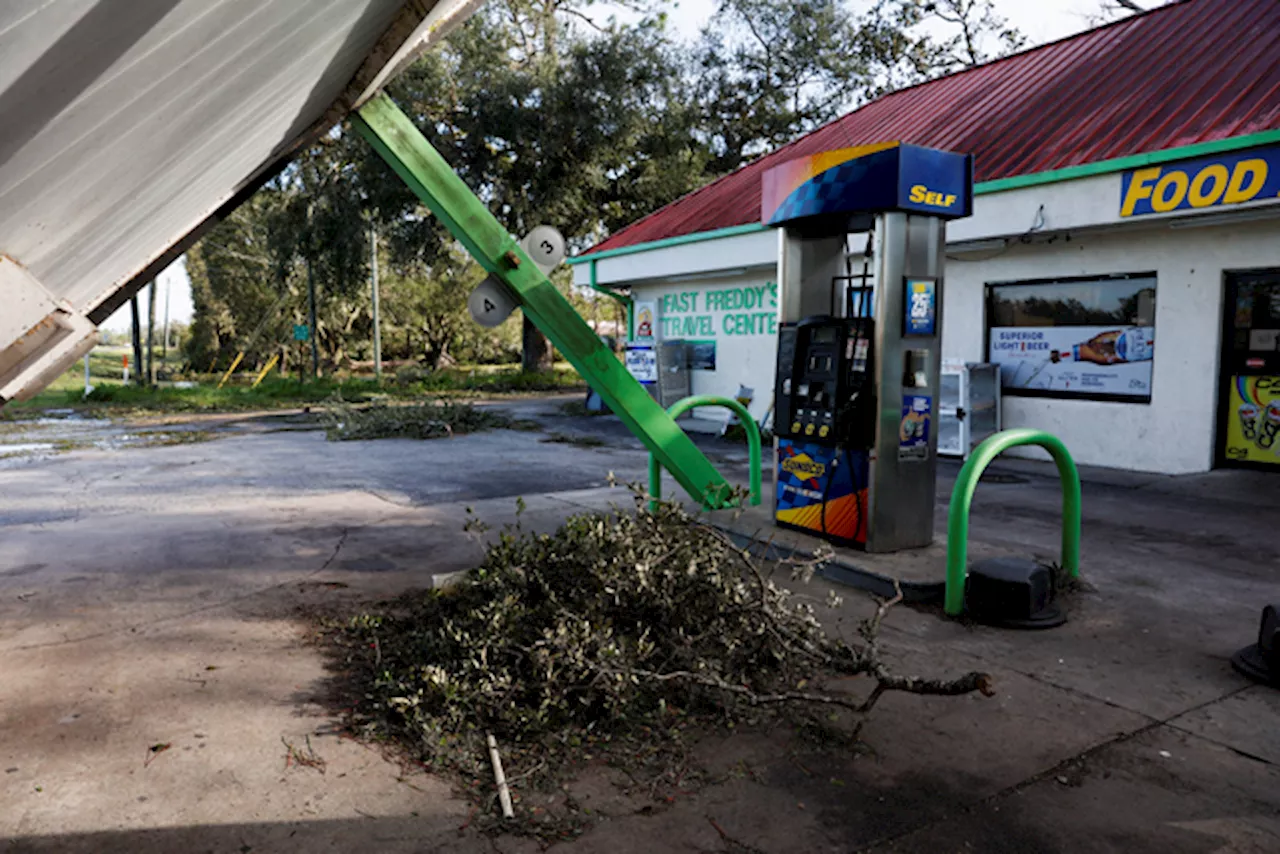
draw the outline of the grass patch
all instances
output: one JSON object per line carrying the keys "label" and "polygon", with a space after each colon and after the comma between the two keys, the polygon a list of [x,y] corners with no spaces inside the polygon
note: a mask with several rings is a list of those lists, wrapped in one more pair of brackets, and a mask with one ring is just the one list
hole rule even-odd
{"label": "grass patch", "polygon": [[326,407],[321,417],[328,439],[337,441],[394,438],[429,439],[442,438],[509,426],[512,420],[502,413],[476,407],[469,404],[442,400],[433,402],[404,405],[391,405],[380,403],[365,407],[356,407],[341,401],[332,403]]}
{"label": "grass patch", "polygon": [[543,428],[542,423],[532,419],[515,419],[505,426],[508,429],[526,432],[540,432]]}
{"label": "grass patch", "polygon": [[585,387],[579,375],[570,368],[559,367],[549,372],[523,373],[518,367],[484,366],[487,370],[458,368],[436,371],[404,384],[389,379],[381,385],[367,378],[325,379],[305,383],[275,375],[255,387],[229,384],[218,390],[216,377],[208,377],[192,388],[165,386],[150,388],[99,381],[88,398],[83,397],[82,373],[79,384],[68,385],[61,380],[29,401],[9,403],[3,408],[8,417],[49,409],[72,409],[79,412],[119,415],[142,415],[154,413],[179,413],[228,412],[289,408],[322,403],[335,397],[358,403],[381,398],[411,400],[429,396],[453,396],[466,397],[562,391]]}
{"label": "grass patch", "polygon": [[152,447],[197,444],[213,440],[215,436],[214,432],[203,430],[155,430],[137,434],[136,441],[125,443],[121,447]]}

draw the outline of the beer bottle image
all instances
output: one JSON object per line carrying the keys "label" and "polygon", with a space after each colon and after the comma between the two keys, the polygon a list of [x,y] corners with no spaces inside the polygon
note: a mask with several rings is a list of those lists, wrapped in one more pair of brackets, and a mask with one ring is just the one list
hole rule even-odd
{"label": "beer bottle image", "polygon": [[1256,441],[1261,448],[1269,449],[1275,444],[1277,436],[1280,432],[1280,398],[1276,398],[1269,403],[1265,411],[1265,419],[1262,425],[1261,433]]}
{"label": "beer bottle image", "polygon": [[1105,365],[1152,360],[1154,353],[1154,329],[1150,327],[1132,327],[1124,330],[1110,330],[1096,335],[1087,342],[1073,346],[1071,351],[1050,351],[1050,361],[1054,363],[1070,360]]}
{"label": "beer bottle image", "polygon": [[1256,440],[1258,435],[1257,429],[1260,412],[1259,407],[1251,403],[1246,402],[1238,407],[1238,416],[1240,420],[1243,437],[1247,440],[1252,441]]}

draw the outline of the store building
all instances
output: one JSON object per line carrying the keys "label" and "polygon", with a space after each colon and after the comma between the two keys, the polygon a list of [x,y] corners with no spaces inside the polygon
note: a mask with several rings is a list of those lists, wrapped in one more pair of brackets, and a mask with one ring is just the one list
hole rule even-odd
{"label": "store building", "polygon": [[[949,224],[942,316],[944,358],[1001,363],[1005,427],[1033,426],[1059,434],[1081,463],[1160,473],[1201,472],[1222,464],[1280,468],[1280,4],[1273,0],[1186,0],[1085,33],[883,97],[628,226],[572,261],[576,283],[629,294],[641,332],[691,342],[692,394],[734,395],[742,385],[755,389],[751,412],[762,418],[770,408],[775,360],[778,234],[760,224],[761,175],[770,168],[800,155],[893,140],[976,155],[974,215]],[[862,248],[854,244],[842,275],[860,271]]]}

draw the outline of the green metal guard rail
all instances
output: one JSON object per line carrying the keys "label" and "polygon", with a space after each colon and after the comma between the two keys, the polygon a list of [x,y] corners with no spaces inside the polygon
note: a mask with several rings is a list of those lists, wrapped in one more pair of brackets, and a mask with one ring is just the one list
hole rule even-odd
{"label": "green metal guard rail", "polygon": [[[747,436],[751,469],[749,503],[757,505],[761,504],[762,481],[761,469],[762,459],[761,437],[758,426],[746,407],[736,400],[717,396],[699,395],[685,398],[673,404],[667,411],[673,420],[693,409],[706,406],[720,406],[732,411],[740,418]],[[656,510],[661,497],[661,463],[652,452],[649,458],[649,478],[650,510]]]}
{"label": "green metal guard rail", "polygon": [[1056,463],[1063,491],[1063,516],[1061,562],[1072,577],[1079,577],[1080,534],[1081,528],[1081,485],[1075,463],[1061,440],[1049,433],[1033,429],[1021,428],[1002,431],[986,439],[975,449],[962,468],[953,489],[948,518],[947,567],[945,590],[945,612],[951,616],[958,616],[963,612],[967,567],[967,547],[970,507],[979,479],[986,468],[999,454],[1012,447],[1024,445],[1037,445],[1047,450]]}

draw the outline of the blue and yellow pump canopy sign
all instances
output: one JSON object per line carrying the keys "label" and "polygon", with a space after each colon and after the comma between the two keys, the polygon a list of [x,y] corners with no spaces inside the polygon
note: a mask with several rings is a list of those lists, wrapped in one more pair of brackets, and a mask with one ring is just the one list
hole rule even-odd
{"label": "blue and yellow pump canopy sign", "polygon": [[1280,145],[1191,160],[1151,166],[1122,173],[1120,216],[1125,218],[1179,211],[1202,210],[1276,198],[1280,193]]}
{"label": "blue and yellow pump canopy sign", "polygon": [[896,211],[928,214],[949,220],[971,215],[973,157],[896,142],[884,142],[802,156],[775,166],[764,174],[762,182],[762,222],[775,226],[797,220]]}

